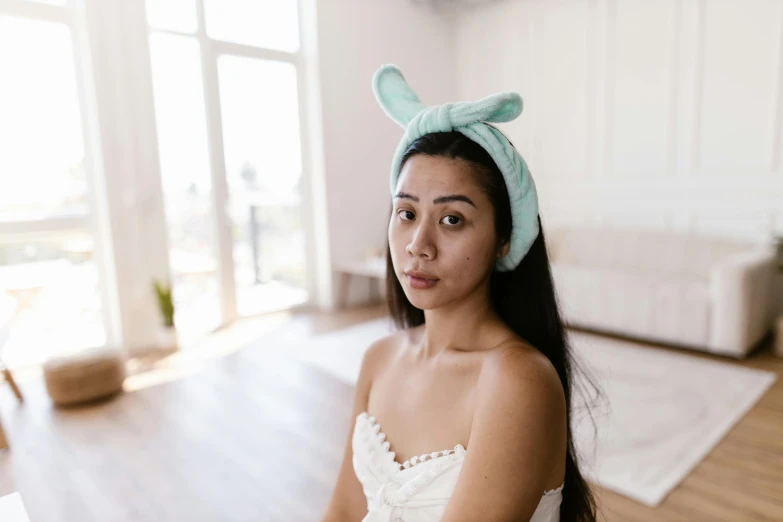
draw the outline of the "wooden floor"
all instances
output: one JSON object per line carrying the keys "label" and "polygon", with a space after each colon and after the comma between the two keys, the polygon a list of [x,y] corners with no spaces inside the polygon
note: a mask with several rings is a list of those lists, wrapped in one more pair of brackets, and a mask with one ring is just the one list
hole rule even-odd
{"label": "wooden floor", "polygon": [[[7,386],[0,387],[0,413],[12,450],[0,452],[0,496],[20,490],[32,522],[181,521],[317,521],[330,496],[350,425],[352,388],[318,369],[279,355],[277,348],[296,339],[341,328],[383,315],[383,308],[373,307],[333,314],[307,313],[255,323],[250,321],[213,336],[209,342],[167,357],[153,356],[133,362],[125,393],[111,400],[77,409],[52,409],[38,375],[18,376],[27,401],[18,406]],[[767,344],[741,365],[777,372],[779,379],[765,396],[657,508],[652,509],[613,492],[596,488],[603,521],[783,521],[783,359],[774,358]],[[698,357],[724,359],[693,352]]]}

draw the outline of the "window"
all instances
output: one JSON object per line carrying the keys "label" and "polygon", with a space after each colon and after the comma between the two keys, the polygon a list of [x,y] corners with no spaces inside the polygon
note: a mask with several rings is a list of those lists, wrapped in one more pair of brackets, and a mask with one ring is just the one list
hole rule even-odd
{"label": "window", "polygon": [[0,91],[0,167],[3,183],[0,193],[0,221],[19,221],[71,215],[85,215],[87,211],[84,152],[70,29],[63,24],[6,16],[0,16]]}
{"label": "window", "polygon": [[150,45],[162,181],[168,228],[170,267],[173,279],[173,296],[175,303],[175,323],[186,340],[213,330],[221,324],[221,317],[215,242],[209,152],[199,44],[195,38],[165,33],[153,33],[150,37]]}
{"label": "window", "polygon": [[6,341],[0,344],[0,354],[8,366],[17,367],[40,363],[50,356],[103,344],[105,337],[97,269],[93,259],[94,244],[90,231],[87,177],[85,171],[83,134],[74,60],[71,29],[67,24],[0,14],[0,132],[0,329],[8,333]]}
{"label": "window", "polygon": [[280,307],[281,302],[293,304],[306,300],[304,265],[304,236],[301,218],[301,166],[296,68],[290,64],[244,57],[221,56],[218,61],[226,171],[231,203],[231,215],[234,222],[234,263],[239,315],[246,316]]}
{"label": "window", "polygon": [[299,46],[298,15],[297,0],[204,0],[206,31],[209,37],[213,39],[292,53],[298,52]]}
{"label": "window", "polygon": [[191,338],[234,318],[297,305],[308,300],[305,277],[305,238],[301,214],[301,163],[297,71],[299,40],[297,3],[292,1],[180,0],[165,2],[148,0],[147,7],[161,166],[169,232],[171,266],[178,328]]}
{"label": "window", "polygon": [[[180,342],[184,344],[242,315],[289,308],[309,300],[305,272],[305,236],[302,218],[302,173],[299,96],[299,36],[297,3],[289,0],[155,0],[111,4],[64,0],[20,0],[0,5],[0,329],[0,354],[11,367],[38,363],[53,355],[107,343],[107,335],[134,337],[133,347],[149,342],[159,314],[149,309],[154,300],[149,279],[166,256],[169,262]],[[168,254],[159,230],[158,187],[162,187]],[[106,169],[100,169],[91,138],[100,130],[106,132],[101,151]],[[107,52],[83,61],[81,52],[87,44],[106,46]],[[139,155],[136,165],[112,157],[112,148]],[[137,178],[111,177],[118,164],[129,165],[128,172],[142,172]],[[135,51],[149,47],[152,84],[141,69],[148,62]],[[124,148],[131,135],[157,136],[157,148],[141,139]],[[115,67],[114,55],[130,60],[128,68]],[[119,122],[99,130],[92,123],[111,121],[107,113]],[[149,93],[154,99],[154,119],[146,111]],[[140,20],[144,10],[148,25],[136,26],[127,20]],[[161,180],[153,179],[155,159],[160,165]],[[121,234],[102,243],[103,232]],[[114,104],[128,109],[113,114]],[[144,244],[147,232],[156,240]],[[91,68],[100,82],[92,84]]]}

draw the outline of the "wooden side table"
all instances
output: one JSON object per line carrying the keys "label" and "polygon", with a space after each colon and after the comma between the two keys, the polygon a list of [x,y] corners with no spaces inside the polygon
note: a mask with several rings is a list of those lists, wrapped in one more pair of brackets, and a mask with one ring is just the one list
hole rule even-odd
{"label": "wooden side table", "polygon": [[774,348],[774,353],[779,357],[783,358],[783,315],[779,315],[776,321]]}
{"label": "wooden side table", "polygon": [[[20,404],[24,402],[24,398],[9,369],[5,366],[0,359],[0,375],[2,375],[5,381],[7,381],[13,392]],[[0,449],[8,449],[9,447],[8,442],[3,429],[2,423],[2,419],[0,419]]]}
{"label": "wooden side table", "polygon": [[0,359],[0,373],[11,388],[15,396],[20,404],[24,402],[24,398],[14,378],[10,371]]}
{"label": "wooden side table", "polygon": [[371,292],[370,299],[373,300],[373,292],[380,296],[380,286],[386,277],[386,260],[383,256],[370,258],[343,263],[337,266],[336,270],[340,273],[340,277],[338,289],[338,305],[341,309],[346,307],[348,290],[352,276],[362,276],[371,278]]}

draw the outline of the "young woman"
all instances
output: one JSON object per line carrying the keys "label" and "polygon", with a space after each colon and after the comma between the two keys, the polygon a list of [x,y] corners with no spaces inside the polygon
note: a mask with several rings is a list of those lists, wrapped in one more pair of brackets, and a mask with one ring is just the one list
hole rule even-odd
{"label": "young woman", "polygon": [[521,112],[521,98],[508,92],[476,102],[424,108],[394,66],[384,66],[374,76],[375,93],[386,112],[407,129],[393,162],[391,185],[393,206],[388,227],[387,291],[390,310],[399,331],[372,344],[365,353],[356,388],[351,430],[337,482],[322,522],[343,521],[385,522],[562,521],[596,521],[595,500],[579,469],[570,427],[573,358],[559,312],[532,180],[521,155],[489,121],[509,121]]}

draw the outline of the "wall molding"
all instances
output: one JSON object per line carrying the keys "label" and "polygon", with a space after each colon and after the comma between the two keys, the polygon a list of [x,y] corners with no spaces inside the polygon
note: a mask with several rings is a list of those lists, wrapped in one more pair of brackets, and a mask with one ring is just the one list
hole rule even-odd
{"label": "wall molding", "polygon": [[[732,33],[714,30],[730,23],[732,14],[748,5],[741,0],[715,5],[718,11],[709,12],[714,0],[651,2],[644,0],[554,0],[545,2],[529,2],[515,9],[494,7],[478,20],[465,14],[459,15],[460,35],[464,40],[492,22],[492,18],[520,18],[519,27],[530,46],[519,54],[516,64],[534,73],[521,75],[515,88],[528,101],[524,120],[514,125],[509,134],[526,159],[538,188],[543,219],[555,222],[565,221],[627,224],[767,240],[775,233],[783,233],[783,170],[781,154],[783,143],[783,5],[753,3],[748,12],[750,17]],[[637,25],[652,13],[646,32],[672,31],[666,58],[649,47],[638,47],[656,60],[647,70],[628,53],[634,51],[617,38],[624,33],[632,38]],[[661,83],[670,99],[645,111],[641,106],[638,125],[631,115],[620,121],[617,113],[634,102],[632,87],[641,78],[659,78],[662,70],[666,76]],[[752,114],[739,123],[764,132],[745,136],[741,131],[706,125],[724,125],[729,116],[712,112],[722,110],[722,101],[747,92],[748,99],[736,103],[770,104],[768,108],[749,104]],[[759,68],[748,65],[753,77],[732,75],[713,53],[731,51],[732,63],[745,63],[742,44],[747,41],[747,60],[759,59]],[[552,155],[562,140],[563,154],[570,154],[572,141],[582,137],[571,129],[585,129],[585,160],[562,160]],[[572,128],[559,133],[564,117],[551,111],[581,106],[573,93],[583,85],[585,112],[573,115]],[[490,69],[459,92],[495,92],[497,80]],[[633,149],[622,150],[624,160],[617,162],[618,147],[639,144],[640,160],[659,158],[656,166],[634,168]],[[485,54],[475,51],[456,56],[465,78]],[[771,22],[777,28],[774,71],[763,69],[774,57],[770,53],[760,56],[756,51],[773,38]],[[771,163],[759,162],[759,140],[768,140],[771,132],[773,143]],[[563,19],[562,31],[557,33],[557,45],[541,31],[551,27],[552,19]],[[758,99],[758,79],[769,76],[776,84]],[[767,21],[758,35],[753,30],[755,20]],[[764,113],[775,119],[773,130],[765,126]],[[727,151],[723,142],[733,140],[740,149]],[[642,14],[622,10],[637,7],[646,9]],[[647,115],[656,127],[645,129]],[[584,47],[585,62],[575,58]],[[656,137],[655,146],[643,140]],[[734,106],[737,119],[744,115]],[[723,168],[721,157],[731,161]]]}

